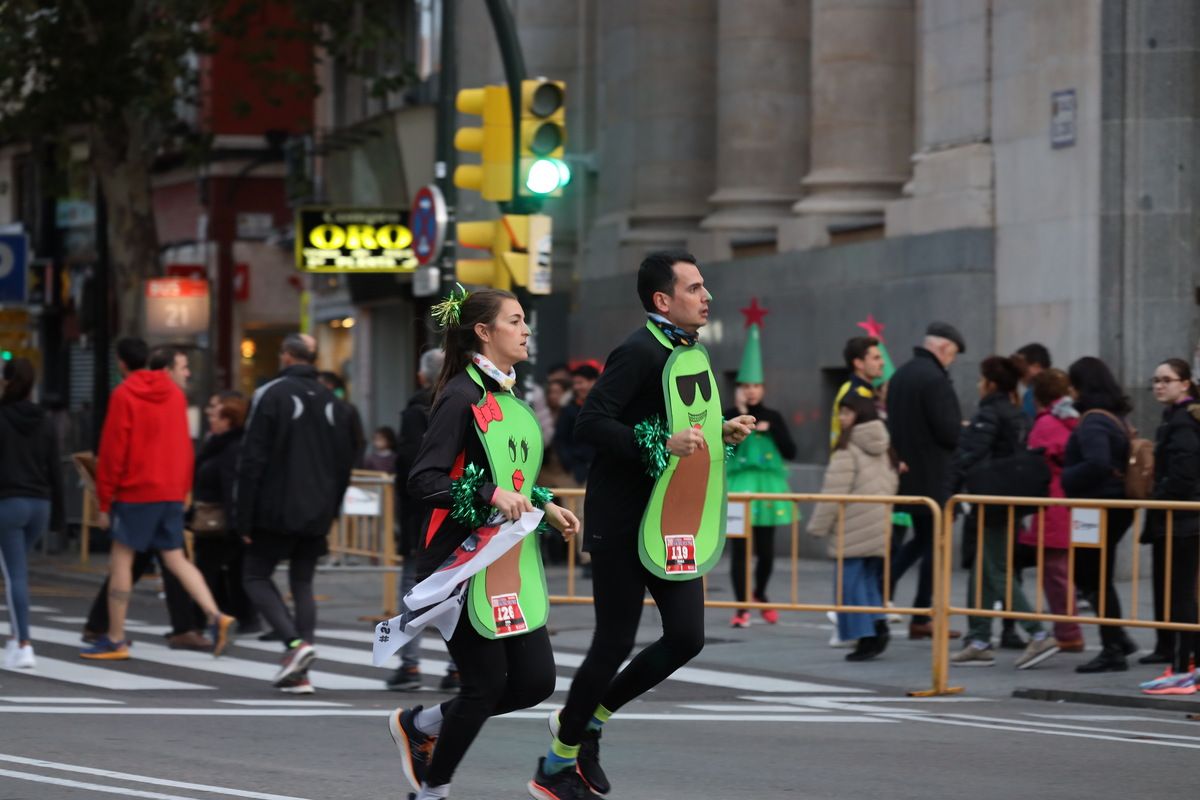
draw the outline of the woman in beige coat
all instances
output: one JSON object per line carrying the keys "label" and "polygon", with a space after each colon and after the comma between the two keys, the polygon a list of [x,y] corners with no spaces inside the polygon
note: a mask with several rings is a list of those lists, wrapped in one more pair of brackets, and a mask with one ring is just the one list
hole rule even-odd
{"label": "woman in beige coat", "polygon": [[[841,433],[825,476],[822,494],[891,495],[897,491],[899,479],[890,445],[889,433],[870,399],[848,394],[838,406]],[[883,606],[881,591],[884,554],[888,545],[892,506],[879,504],[854,503],[844,505],[844,532],[841,542],[842,566],[842,603],[846,605]],[[845,657],[849,661],[864,661],[881,654],[887,646],[889,636],[886,623],[881,614],[839,613],[838,634],[842,640],[857,640],[856,649]],[[837,558],[839,546],[837,534],[838,503],[818,503],[808,527],[809,534],[821,537],[830,535],[827,550],[831,558]]]}

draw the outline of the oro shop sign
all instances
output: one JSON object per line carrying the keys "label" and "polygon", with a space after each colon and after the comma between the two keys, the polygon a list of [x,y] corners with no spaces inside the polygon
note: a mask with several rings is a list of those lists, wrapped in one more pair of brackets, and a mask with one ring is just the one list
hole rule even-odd
{"label": "oro shop sign", "polygon": [[419,263],[413,249],[413,234],[406,224],[406,212],[398,209],[308,207],[297,211],[296,238],[296,267],[305,272],[356,273],[412,272]]}
{"label": "oro shop sign", "polygon": [[196,335],[207,331],[210,319],[210,295],[208,281],[199,279],[167,277],[146,280],[145,288],[146,333],[151,336],[175,337]]}

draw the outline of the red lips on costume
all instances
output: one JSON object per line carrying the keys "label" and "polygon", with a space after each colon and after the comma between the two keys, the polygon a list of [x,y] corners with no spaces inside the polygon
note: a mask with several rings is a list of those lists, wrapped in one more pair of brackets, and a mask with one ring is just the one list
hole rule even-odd
{"label": "red lips on costume", "polygon": [[518,469],[513,472],[512,476],[513,484],[515,491],[520,491],[525,479],[521,470]]}

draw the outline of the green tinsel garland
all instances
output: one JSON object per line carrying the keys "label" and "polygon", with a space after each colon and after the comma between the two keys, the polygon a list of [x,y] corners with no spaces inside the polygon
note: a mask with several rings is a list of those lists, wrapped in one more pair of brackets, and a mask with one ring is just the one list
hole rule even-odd
{"label": "green tinsel garland", "polygon": [[634,426],[635,441],[639,450],[647,474],[656,481],[666,468],[668,461],[669,454],[666,447],[670,434],[665,421],[661,415],[653,415]]}
{"label": "green tinsel garland", "polygon": [[494,513],[493,507],[478,496],[478,490],[485,482],[487,476],[479,466],[471,464],[466,466],[461,477],[453,481],[450,489],[452,498],[451,517],[472,531],[485,525]]}
{"label": "green tinsel garland", "polygon": [[552,502],[554,498],[553,492],[547,488],[535,484],[531,492],[531,501],[534,507],[540,510],[544,508],[546,504]]}
{"label": "green tinsel garland", "polygon": [[732,461],[737,446],[730,444],[726,444],[724,447],[725,460],[727,463]]}

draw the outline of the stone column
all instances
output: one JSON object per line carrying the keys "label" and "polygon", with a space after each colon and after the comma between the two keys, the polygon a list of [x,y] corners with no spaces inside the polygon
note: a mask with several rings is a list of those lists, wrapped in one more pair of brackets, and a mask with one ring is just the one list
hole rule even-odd
{"label": "stone column", "polygon": [[726,244],[769,242],[775,239],[778,224],[791,217],[791,206],[801,197],[801,181],[808,170],[809,128],[810,0],[719,0],[717,46],[717,191],[708,200],[717,208],[700,225]]}
{"label": "stone column", "polygon": [[914,137],[914,0],[813,0],[812,27],[812,125],[811,170],[803,182],[805,197],[792,208],[802,219],[784,223],[780,230],[780,250],[827,245],[830,229],[849,228],[882,223],[885,204],[898,196],[909,176]]}
{"label": "stone column", "polygon": [[604,0],[597,9],[599,27],[598,64],[596,217],[589,244],[588,272],[595,276],[633,270],[646,250],[684,246],[710,208],[706,199],[713,193],[716,146],[715,106],[717,0]]}

